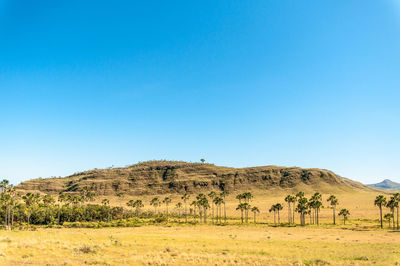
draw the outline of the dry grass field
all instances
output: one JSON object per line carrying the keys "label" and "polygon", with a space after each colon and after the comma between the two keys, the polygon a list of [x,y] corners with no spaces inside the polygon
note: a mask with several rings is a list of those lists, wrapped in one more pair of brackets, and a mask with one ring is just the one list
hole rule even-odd
{"label": "dry grass field", "polygon": [[[237,202],[232,194],[228,199],[227,210],[229,216],[233,217],[226,226],[199,225],[190,225],[173,223],[129,228],[80,229],[72,228],[57,229],[51,228],[39,228],[35,231],[0,231],[0,265],[7,265],[122,265],[126,264],[135,265],[236,265],[397,265],[400,261],[400,233],[386,229],[382,230],[377,227],[378,209],[372,205],[377,193],[337,193],[340,204],[337,208],[348,208],[351,213],[350,220],[344,226],[339,218],[337,227],[331,225],[331,210],[326,208],[321,210],[322,226],[273,227],[273,215],[266,210],[273,203],[279,202],[284,203],[283,198],[286,192],[277,191],[267,193],[255,192],[252,204],[260,207],[259,224],[240,225],[238,218],[240,214],[235,209]],[[287,210],[283,209],[281,218],[284,223],[287,219]],[[179,196],[175,195],[172,203],[178,202]],[[151,197],[141,197],[146,204]],[[116,205],[119,201],[115,198],[112,202]],[[325,201],[328,195],[323,195]]]}
{"label": "dry grass field", "polygon": [[400,261],[400,234],[381,230],[369,231],[360,231],[326,228],[277,228],[265,226],[219,226],[200,225],[196,226],[151,226],[132,228],[82,229],[39,229],[38,231],[2,232],[0,239],[0,265],[25,265],[29,264],[40,265],[145,265],[236,265],[345,265],[394,265]]}

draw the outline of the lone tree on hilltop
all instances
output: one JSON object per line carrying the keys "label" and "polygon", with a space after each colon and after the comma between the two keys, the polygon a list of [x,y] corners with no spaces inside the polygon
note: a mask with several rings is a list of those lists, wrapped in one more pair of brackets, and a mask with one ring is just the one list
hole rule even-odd
{"label": "lone tree on hilltop", "polygon": [[201,163],[203,163],[204,164],[206,160],[203,158],[200,159]]}
{"label": "lone tree on hilltop", "polygon": [[380,213],[380,227],[383,228],[383,222],[382,211],[382,207],[385,206],[386,202],[386,198],[382,195],[378,195],[375,200],[374,203],[374,205],[379,207]]}

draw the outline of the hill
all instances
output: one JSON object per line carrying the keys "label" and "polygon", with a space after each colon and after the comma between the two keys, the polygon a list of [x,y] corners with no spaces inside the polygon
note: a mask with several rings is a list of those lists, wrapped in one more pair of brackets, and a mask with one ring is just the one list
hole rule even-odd
{"label": "hill", "polygon": [[397,183],[392,181],[388,179],[386,179],[379,183],[373,184],[371,184],[367,185],[367,186],[378,189],[391,190],[400,190],[400,183]]}
{"label": "hill", "polygon": [[71,193],[78,192],[85,186],[98,195],[114,195],[118,192],[123,192],[129,195],[159,194],[208,191],[215,190],[241,191],[246,190],[268,190],[272,189],[317,190],[324,192],[360,190],[374,190],[356,182],[339,176],[328,170],[316,169],[304,169],[296,167],[288,167],[268,166],[241,168],[233,168],[201,163],[191,163],[176,161],[148,161],[129,166],[124,168],[96,169],[75,174],[62,178],[35,179],[23,182],[16,188],[21,191],[32,191],[53,194],[57,194],[61,192]]}

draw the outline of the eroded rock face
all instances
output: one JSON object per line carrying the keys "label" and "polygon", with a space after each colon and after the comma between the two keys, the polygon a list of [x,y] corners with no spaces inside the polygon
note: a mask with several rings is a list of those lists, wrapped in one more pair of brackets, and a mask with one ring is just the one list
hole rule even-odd
{"label": "eroded rock face", "polygon": [[233,168],[216,166],[211,164],[161,161],[152,161],[137,164],[124,168],[119,168],[88,171],[61,178],[36,179],[24,182],[17,186],[18,190],[35,191],[51,194],[57,194],[61,192],[78,192],[85,186],[98,195],[114,195],[118,192],[124,192],[129,195],[177,193],[217,190],[227,190],[232,191],[237,190],[283,188],[293,188],[300,185],[314,187],[323,186],[333,186],[344,189],[357,187],[362,185],[358,183],[345,179],[327,170],[315,169],[305,169],[294,167],[283,167],[271,166],[244,168]]}

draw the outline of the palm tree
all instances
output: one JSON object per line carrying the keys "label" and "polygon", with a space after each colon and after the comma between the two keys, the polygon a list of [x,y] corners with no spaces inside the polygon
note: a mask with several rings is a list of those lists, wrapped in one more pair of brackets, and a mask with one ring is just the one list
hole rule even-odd
{"label": "palm tree", "polygon": [[[389,208],[391,212],[393,217],[394,217],[395,213],[394,215],[395,210],[398,206],[398,202],[397,202],[395,197],[393,195],[387,203],[386,202],[386,207],[388,207]],[[395,224],[393,221],[393,230],[395,230]]]}
{"label": "palm tree", "polygon": [[57,199],[59,203],[58,204],[58,225],[60,225],[60,219],[61,205],[63,201],[64,203],[67,199],[67,195],[63,193],[59,193],[58,198],[59,199]]}
{"label": "palm tree", "polygon": [[379,207],[380,213],[380,221],[381,225],[380,223],[381,228],[383,228],[383,222],[382,211],[382,207],[385,206],[386,202],[386,198],[382,195],[378,195],[375,200],[374,203],[374,205]]}
{"label": "palm tree", "polygon": [[290,226],[291,222],[291,209],[292,195],[287,195],[285,198],[285,202],[289,203],[288,204],[288,223]]}
{"label": "palm tree", "polygon": [[172,200],[168,197],[165,197],[163,201],[164,204],[165,202],[166,208],[166,212],[167,222],[168,220],[168,206],[171,201]]}
{"label": "palm tree", "polygon": [[274,204],[270,207],[269,212],[274,212],[274,223],[276,226],[276,208],[275,204]]}
{"label": "palm tree", "polygon": [[253,197],[254,196],[250,193],[252,192],[246,192],[244,193],[243,194],[243,198],[248,205],[248,207],[245,211],[246,219],[246,223],[248,223],[248,214],[250,209],[250,205],[249,203]]}
{"label": "palm tree", "polygon": [[335,219],[336,207],[339,203],[338,204],[338,200],[335,195],[329,195],[331,196],[327,199],[327,203],[328,201],[332,207],[333,211],[333,222],[334,226],[336,224]]}
{"label": "palm tree", "polygon": [[30,222],[30,218],[32,211],[33,206],[37,204],[40,198],[40,196],[37,192],[37,194],[35,194],[28,192],[22,198],[25,203],[27,215],[27,223],[29,227]]}
{"label": "palm tree", "polygon": [[156,217],[157,213],[157,207],[161,206],[160,205],[160,201],[158,197],[153,198],[150,202],[150,205],[154,207],[154,214]]}
{"label": "palm tree", "polygon": [[213,200],[215,200],[213,199],[217,196],[216,192],[212,191],[207,195],[209,196],[211,200],[212,212],[212,224],[214,224],[214,205],[215,205]]}
{"label": "palm tree", "polygon": [[[391,219],[393,218],[393,214],[391,213],[387,213],[384,215],[384,219],[388,221],[389,225],[389,229],[391,226]],[[394,225],[394,220],[393,223]]]}
{"label": "palm tree", "polygon": [[191,201],[193,202],[189,205],[193,206],[194,213],[193,217],[194,221],[195,224],[196,222],[196,210],[198,203],[198,201]]}
{"label": "palm tree", "polygon": [[297,201],[301,198],[303,198],[305,194],[303,194],[305,193],[301,191],[297,193],[292,200],[293,200],[293,217],[292,215],[293,219],[293,223],[295,223],[294,219],[295,219],[296,204],[296,200]]}
{"label": "palm tree", "polygon": [[280,224],[280,210],[284,209],[283,208],[283,207],[280,203],[276,203],[278,204],[275,204],[275,206],[278,216],[278,224]]}
{"label": "palm tree", "polygon": [[223,199],[217,196],[213,199],[213,203],[215,204],[216,208],[216,221],[218,224],[218,218],[219,216],[219,221],[221,224],[221,204],[223,203]]}
{"label": "palm tree", "polygon": [[119,192],[118,194],[117,192],[117,196],[119,199],[120,206],[122,209],[122,201],[125,195],[124,192]]}
{"label": "palm tree", "polygon": [[108,207],[109,205],[110,204],[108,199],[103,199],[102,202],[102,204],[106,207],[107,211],[107,219],[109,223],[110,221],[110,211]]}
{"label": "palm tree", "polygon": [[[296,209],[299,214],[300,212],[300,221],[302,226],[306,225],[305,224],[305,216],[308,206],[308,199],[303,196],[299,198],[297,198],[298,203]],[[297,195],[295,196],[297,197]],[[303,194],[304,196],[304,193]]]}
{"label": "palm tree", "polygon": [[241,212],[241,222],[243,225],[244,221],[244,212],[247,207],[247,205],[246,207],[247,203],[239,203],[236,209],[236,210],[240,210]]}
{"label": "palm tree", "polygon": [[252,213],[253,211],[254,217],[254,222],[256,225],[256,217],[257,213],[260,213],[259,208],[255,206],[251,208]]}
{"label": "palm tree", "polygon": [[188,222],[187,219],[187,214],[188,216],[187,211],[187,201],[189,200],[190,196],[188,193],[185,193],[182,197],[181,199],[184,201],[185,207],[185,220],[186,224]]}
{"label": "palm tree", "polygon": [[181,213],[182,203],[180,202],[178,202],[175,207],[178,209],[178,220],[180,224]]}
{"label": "palm tree", "polygon": [[211,208],[210,207],[208,200],[205,196],[200,199],[199,204],[203,209],[204,215],[203,214],[204,222],[205,223],[207,223],[207,209]]}
{"label": "palm tree", "polygon": [[226,223],[227,218],[226,215],[226,197],[229,193],[229,192],[225,190],[219,195],[223,198],[224,210],[224,222]]}
{"label": "palm tree", "polygon": [[[397,203],[397,208],[396,206],[397,212],[397,230],[399,230],[399,214],[400,198],[400,193],[395,193],[393,196],[395,199]],[[393,224],[394,222],[394,216],[393,218]]]}
{"label": "palm tree", "polygon": [[347,219],[347,215],[348,217],[350,214],[349,210],[345,209],[341,209],[338,215],[341,216],[343,216],[344,225]]}
{"label": "palm tree", "polygon": [[319,210],[322,205],[322,195],[319,193],[317,192],[311,197],[310,202],[312,202],[312,205],[314,209],[314,217],[317,224],[318,226],[319,224]]}
{"label": "palm tree", "polygon": [[137,200],[133,203],[132,207],[135,208],[136,217],[138,218],[139,216],[140,208],[144,207],[144,205],[142,201],[143,200]]}

